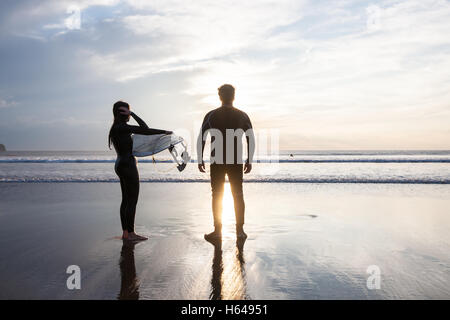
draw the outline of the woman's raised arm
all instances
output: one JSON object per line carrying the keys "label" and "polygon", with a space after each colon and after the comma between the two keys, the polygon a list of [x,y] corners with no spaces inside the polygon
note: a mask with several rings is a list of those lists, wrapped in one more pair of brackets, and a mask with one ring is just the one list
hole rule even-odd
{"label": "woman's raised arm", "polygon": [[128,112],[139,125],[139,126],[130,125],[126,124],[122,127],[129,133],[147,135],[166,134],[170,134],[173,132],[159,129],[149,128],[145,122],[133,112],[129,110],[124,109],[122,114],[126,114],[128,110]]}

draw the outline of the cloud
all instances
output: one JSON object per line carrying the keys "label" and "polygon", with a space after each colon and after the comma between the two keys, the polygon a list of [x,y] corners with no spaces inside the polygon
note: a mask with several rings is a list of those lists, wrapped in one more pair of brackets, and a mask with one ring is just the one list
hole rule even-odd
{"label": "cloud", "polygon": [[[76,33],[66,27],[67,9],[73,2],[44,1],[38,7],[31,1],[23,1],[6,11],[9,15],[2,20],[0,36],[7,33],[32,37],[46,43],[39,47],[35,62],[31,56],[19,52],[15,55],[28,61],[14,60],[21,72],[4,78],[3,92],[14,83],[17,90],[43,91],[48,97],[42,97],[42,105],[64,104],[64,95],[74,98],[71,93],[96,99],[119,95],[141,102],[156,101],[165,108],[170,105],[174,111],[170,121],[201,120],[205,111],[218,104],[217,87],[224,83],[236,85],[236,104],[250,114],[256,127],[279,127],[285,134],[284,143],[311,146],[349,148],[393,146],[417,146],[449,147],[450,58],[450,3],[444,0],[408,1],[312,1],[268,0],[253,2],[231,1],[194,1],[189,3],[179,0],[150,1],[125,0],[113,1],[77,2],[81,9],[81,29]],[[154,108],[151,116],[159,116],[158,109]],[[11,45],[4,43],[4,48],[10,50]],[[20,69],[20,65],[27,66],[26,72]],[[90,85],[77,84],[86,80]],[[7,92],[16,98],[16,92]]]}
{"label": "cloud", "polygon": [[13,107],[17,105],[17,102],[14,101],[9,99],[5,99],[0,97],[0,108],[6,108],[4,109],[8,108]]}
{"label": "cloud", "polygon": [[80,15],[85,10],[92,7],[101,6],[113,6],[118,4],[120,0],[81,0],[77,1],[71,0],[48,0],[40,1],[38,5],[34,0],[24,0],[1,4],[1,8],[3,12],[0,16],[1,20],[0,25],[1,27],[0,36],[12,35],[29,38],[45,42],[57,35],[63,34],[70,30],[74,30],[79,29]]}
{"label": "cloud", "polygon": [[265,40],[275,28],[288,25],[300,19],[303,3],[299,1],[276,1],[247,2],[237,1],[195,1],[188,6],[182,1],[159,1],[151,2],[129,1],[139,8],[145,8],[155,13],[145,15],[132,15],[124,18],[125,26],[137,34],[166,39],[175,46],[183,48],[183,60],[197,60],[208,59],[212,57],[223,56],[258,44]]}
{"label": "cloud", "polygon": [[118,19],[137,39],[135,45],[124,50],[104,55],[95,53],[91,53],[91,62],[94,68],[102,74],[105,69],[110,70],[109,75],[119,81],[131,80],[155,73],[203,68],[211,61],[227,60],[230,56],[238,54],[244,50],[260,46],[264,42],[271,45],[276,46],[275,36],[270,35],[275,29],[293,23],[301,17],[302,2],[296,1],[266,1],[250,4],[234,1],[196,1],[187,6],[181,1],[127,1],[132,8],[141,10],[139,14],[131,14]]}
{"label": "cloud", "polygon": [[45,127],[64,127],[68,126],[75,127],[84,126],[89,127],[98,126],[103,124],[100,119],[95,119],[84,117],[77,117],[72,116],[56,118],[52,118],[33,115],[24,116],[19,119],[18,123],[21,125],[34,128]]}
{"label": "cloud", "polygon": [[[447,84],[449,49],[450,39],[446,36],[450,30],[450,7],[447,1],[428,1],[389,2],[371,5],[351,17],[352,7],[346,8],[329,2],[324,8],[323,17],[334,15],[333,22],[327,21],[327,29],[339,29],[344,24],[350,23],[345,34],[333,37],[318,38],[310,37],[300,28],[288,28],[304,18],[311,10],[311,4],[294,1],[267,1],[250,4],[216,1],[212,6],[200,1],[186,7],[182,1],[127,1],[134,8],[153,12],[149,14],[130,15],[122,18],[123,25],[137,35],[151,42],[150,46],[136,44],[136,48],[104,56],[96,54],[91,55],[93,65],[100,71],[108,70],[110,75],[120,81],[127,81],[158,72],[196,69],[203,71],[192,80],[193,85],[190,91],[196,93],[215,88],[219,83],[228,79],[244,88],[257,104],[262,105],[254,97],[263,95],[266,103],[274,104],[268,96],[276,97],[276,103],[289,107],[293,105],[316,104],[335,106],[353,105],[373,107],[425,103],[435,98],[435,92],[443,89]],[[146,58],[141,55],[134,59],[130,53],[147,52]],[[320,20],[308,26],[314,30],[313,25],[321,25],[324,21]]]}

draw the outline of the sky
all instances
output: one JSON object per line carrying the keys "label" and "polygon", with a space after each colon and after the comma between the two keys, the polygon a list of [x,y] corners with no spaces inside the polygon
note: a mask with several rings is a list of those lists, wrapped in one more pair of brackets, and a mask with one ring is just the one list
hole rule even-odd
{"label": "sky", "polygon": [[278,132],[280,149],[324,150],[389,149],[450,149],[450,1],[442,0],[379,1],[269,0],[248,1],[114,0],[70,1],[63,0],[23,1],[0,1],[0,141],[10,150],[106,150],[108,131],[112,121],[112,104],[118,100],[127,101],[134,112],[143,118],[150,127],[172,130],[194,137],[206,112],[220,105],[216,89],[226,82],[236,87],[236,106],[250,115],[255,131]]}

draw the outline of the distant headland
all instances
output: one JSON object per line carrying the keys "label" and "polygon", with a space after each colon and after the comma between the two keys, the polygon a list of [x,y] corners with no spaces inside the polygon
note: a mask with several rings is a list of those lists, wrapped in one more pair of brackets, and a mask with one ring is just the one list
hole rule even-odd
{"label": "distant headland", "polygon": [[6,148],[4,144],[0,144],[0,152],[5,152],[6,150]]}

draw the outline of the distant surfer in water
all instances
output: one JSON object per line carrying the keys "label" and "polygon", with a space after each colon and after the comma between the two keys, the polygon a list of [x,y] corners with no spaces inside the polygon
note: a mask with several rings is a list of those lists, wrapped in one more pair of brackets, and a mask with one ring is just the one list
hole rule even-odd
{"label": "distant surfer in water", "polygon": [[[233,103],[235,96],[235,89],[232,85],[226,84],[218,88],[218,94],[222,103],[221,107],[215,109],[207,113],[204,118],[197,144],[198,167],[200,172],[205,173],[205,165],[203,161],[203,153],[206,140],[206,136],[209,132],[211,136],[211,161],[210,170],[212,194],[212,209],[213,213],[215,230],[209,234],[205,234],[205,239],[209,241],[213,241],[221,238],[222,232],[222,201],[226,174],[229,180],[234,201],[235,214],[236,218],[236,230],[237,238],[242,240],[248,238],[243,228],[245,211],[245,204],[243,194],[243,173],[250,173],[252,169],[252,163],[255,147],[255,141],[252,126],[250,119],[246,113],[234,107]],[[242,141],[243,134],[246,136],[248,157],[243,166]]]}
{"label": "distant surfer in water", "polygon": [[[135,157],[132,154],[132,141],[131,134],[151,135],[158,134],[170,134],[173,132],[162,130],[149,128],[146,123],[130,110],[129,104],[122,101],[117,101],[113,106],[114,121],[109,132],[108,144],[110,149],[112,142],[117,154],[117,158],[115,164],[115,171],[120,179],[120,183],[122,194],[122,200],[120,208],[120,216],[123,233],[122,239],[135,241],[140,240],[146,240],[149,238],[136,234],[134,228],[135,214],[139,193],[139,176]],[[130,119],[131,116],[140,126],[128,125],[127,123]]]}

